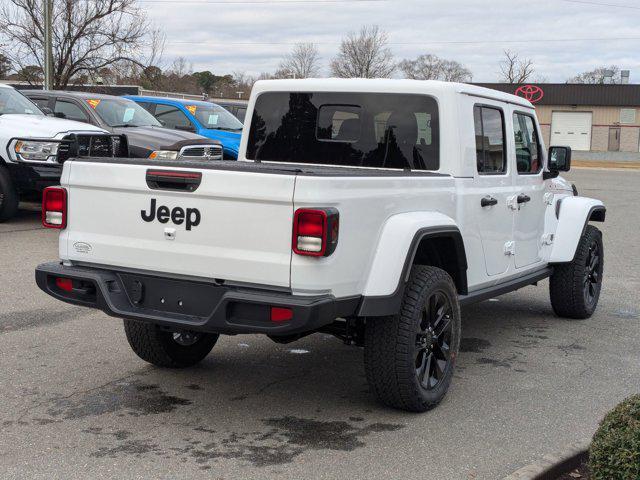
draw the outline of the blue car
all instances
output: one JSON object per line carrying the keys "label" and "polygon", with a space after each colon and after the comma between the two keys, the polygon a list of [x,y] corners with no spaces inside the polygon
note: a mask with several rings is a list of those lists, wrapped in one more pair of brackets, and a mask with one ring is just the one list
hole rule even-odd
{"label": "blue car", "polygon": [[221,142],[225,159],[237,159],[243,125],[236,117],[219,105],[209,102],[156,97],[134,96],[124,96],[140,104],[167,128],[192,132]]}

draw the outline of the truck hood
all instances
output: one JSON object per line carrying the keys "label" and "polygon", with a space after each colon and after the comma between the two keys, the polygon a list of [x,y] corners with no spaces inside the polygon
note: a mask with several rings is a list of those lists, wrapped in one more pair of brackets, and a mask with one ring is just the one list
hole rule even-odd
{"label": "truck hood", "polygon": [[185,145],[209,145],[213,143],[217,143],[205,137],[191,133],[159,127],[148,126],[142,127],[116,127],[112,129],[115,134],[124,134],[127,136],[130,148],[134,148],[144,150],[150,152],[156,150],[178,150]]}
{"label": "truck hood", "polygon": [[61,137],[68,133],[81,132],[98,132],[107,133],[107,132],[90,124],[40,115],[20,114],[5,114],[0,116],[0,135],[6,139],[17,138],[31,138],[52,139],[57,137]]}

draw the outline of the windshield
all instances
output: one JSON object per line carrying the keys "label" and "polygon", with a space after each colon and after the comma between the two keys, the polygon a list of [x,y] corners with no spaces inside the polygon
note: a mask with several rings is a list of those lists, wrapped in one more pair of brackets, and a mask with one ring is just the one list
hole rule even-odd
{"label": "windshield", "polygon": [[90,99],[86,100],[90,107],[94,108],[99,117],[110,127],[121,127],[162,126],[149,112],[135,102],[127,99],[106,99]]}
{"label": "windshield", "polygon": [[43,115],[43,113],[37,106],[24,96],[22,94],[11,88],[0,88],[0,115],[9,114],[26,114]]}
{"label": "windshield", "polygon": [[438,107],[434,98],[424,95],[373,93],[338,93],[328,92],[306,93],[268,92],[260,95],[256,101],[247,142],[247,158],[255,160],[349,166],[425,170],[437,170],[439,166],[439,142]]}
{"label": "windshield", "polygon": [[241,131],[243,127],[242,123],[238,119],[225,109],[217,105],[211,104],[211,106],[187,106],[187,109],[194,115],[204,128],[213,129],[233,131]]}

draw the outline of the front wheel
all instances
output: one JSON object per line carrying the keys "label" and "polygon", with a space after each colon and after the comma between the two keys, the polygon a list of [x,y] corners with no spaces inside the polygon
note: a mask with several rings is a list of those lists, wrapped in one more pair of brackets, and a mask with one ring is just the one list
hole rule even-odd
{"label": "front wheel", "polygon": [[555,265],[553,274],[550,279],[550,297],[553,310],[558,316],[575,319],[585,319],[590,317],[595,310],[598,303],[602,286],[604,259],[604,251],[601,230],[589,224],[579,242],[574,259],[570,263]]}
{"label": "front wheel", "polygon": [[392,317],[367,318],[365,333],[365,365],[368,383],[376,396],[383,404],[408,411],[423,412],[435,407],[444,397],[452,380],[461,334],[461,318],[456,289],[451,277],[444,271],[438,268],[418,265],[413,267],[409,281],[406,287],[400,313]]}
{"label": "front wheel", "polygon": [[156,366],[171,368],[183,368],[195,365],[205,358],[210,352],[220,336],[216,334],[184,331],[176,332],[167,331],[153,324],[129,320],[124,320],[124,327],[127,339],[133,351],[142,359]]}

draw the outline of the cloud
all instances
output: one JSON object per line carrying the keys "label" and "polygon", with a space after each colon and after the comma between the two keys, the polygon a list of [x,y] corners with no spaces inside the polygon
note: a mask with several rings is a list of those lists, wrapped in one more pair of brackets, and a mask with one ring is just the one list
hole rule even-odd
{"label": "cloud", "polygon": [[[637,29],[640,19],[640,10],[581,4],[556,0],[530,0],[526,2],[507,0],[396,0],[378,2],[233,4],[209,3],[181,0],[171,3],[155,3],[151,0],[140,4],[155,25],[165,31],[167,38],[165,60],[168,65],[176,56],[185,56],[197,70],[208,69],[218,74],[242,71],[252,74],[275,70],[281,57],[297,42],[315,42],[321,53],[325,74],[344,34],[370,24],[380,25],[389,35],[390,46],[398,60],[428,53],[459,61],[472,70],[476,81],[496,81],[503,50],[509,49],[534,60],[537,76],[547,80],[561,82],[578,73],[601,65],[616,64],[632,70],[632,82],[636,70],[640,79],[640,35]],[[631,0],[617,0],[619,4],[632,5]]]}

